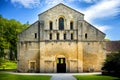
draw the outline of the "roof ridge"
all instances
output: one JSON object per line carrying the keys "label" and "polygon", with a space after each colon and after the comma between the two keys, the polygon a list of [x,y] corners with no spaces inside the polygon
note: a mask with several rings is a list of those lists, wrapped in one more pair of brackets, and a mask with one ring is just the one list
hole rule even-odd
{"label": "roof ridge", "polygon": [[68,6],[62,3],[60,3],[50,8],[39,14],[38,15],[38,16],[48,11],[48,10],[52,9],[57,6],[62,5],[70,9],[74,10],[74,11],[79,13],[83,15],[84,15],[84,14]]}

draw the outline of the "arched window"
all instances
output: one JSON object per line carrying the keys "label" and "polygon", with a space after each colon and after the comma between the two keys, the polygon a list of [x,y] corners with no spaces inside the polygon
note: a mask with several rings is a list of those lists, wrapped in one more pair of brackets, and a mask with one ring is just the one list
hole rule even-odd
{"label": "arched window", "polygon": [[57,33],[57,40],[59,40],[59,33]]}
{"label": "arched window", "polygon": [[64,40],[66,40],[66,33],[64,33]]}
{"label": "arched window", "polygon": [[73,33],[71,33],[71,40],[73,40]]}
{"label": "arched window", "polygon": [[59,18],[59,30],[64,30],[64,19],[63,18]]}
{"label": "arched window", "polygon": [[85,39],[87,39],[87,33],[85,33]]}
{"label": "arched window", "polygon": [[72,31],[73,27],[73,22],[71,20],[70,24],[70,28]]}
{"label": "arched window", "polygon": [[53,22],[50,21],[49,24],[50,30],[54,29],[53,28]]}
{"label": "arched window", "polygon": [[52,33],[50,33],[49,38],[51,41],[52,39]]}

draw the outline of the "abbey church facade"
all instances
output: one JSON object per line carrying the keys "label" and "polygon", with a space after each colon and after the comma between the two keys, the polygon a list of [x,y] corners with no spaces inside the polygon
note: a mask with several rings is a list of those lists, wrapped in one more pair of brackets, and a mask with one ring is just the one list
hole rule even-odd
{"label": "abbey church facade", "polygon": [[96,71],[100,71],[106,55],[106,52],[104,48],[104,42],[105,34],[86,21],[84,19],[84,14],[81,13],[61,3],[57,5],[42,13],[38,15],[38,20],[18,35],[19,40],[18,43],[18,70],[21,72],[41,72],[52,73],[71,72],[77,72]]}

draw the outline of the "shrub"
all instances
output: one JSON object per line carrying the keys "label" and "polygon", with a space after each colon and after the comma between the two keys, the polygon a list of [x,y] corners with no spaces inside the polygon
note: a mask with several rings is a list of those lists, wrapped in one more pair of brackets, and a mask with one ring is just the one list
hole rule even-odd
{"label": "shrub", "polygon": [[112,53],[108,55],[104,64],[103,69],[102,67],[103,72],[106,72],[110,74],[115,74],[116,75],[120,74],[120,52],[116,53]]}

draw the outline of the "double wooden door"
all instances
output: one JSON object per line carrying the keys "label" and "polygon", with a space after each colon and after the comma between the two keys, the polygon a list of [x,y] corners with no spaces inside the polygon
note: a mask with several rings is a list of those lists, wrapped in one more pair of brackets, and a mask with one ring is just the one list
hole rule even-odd
{"label": "double wooden door", "polygon": [[65,73],[66,71],[66,65],[65,58],[58,58],[57,61],[57,72],[60,73]]}

